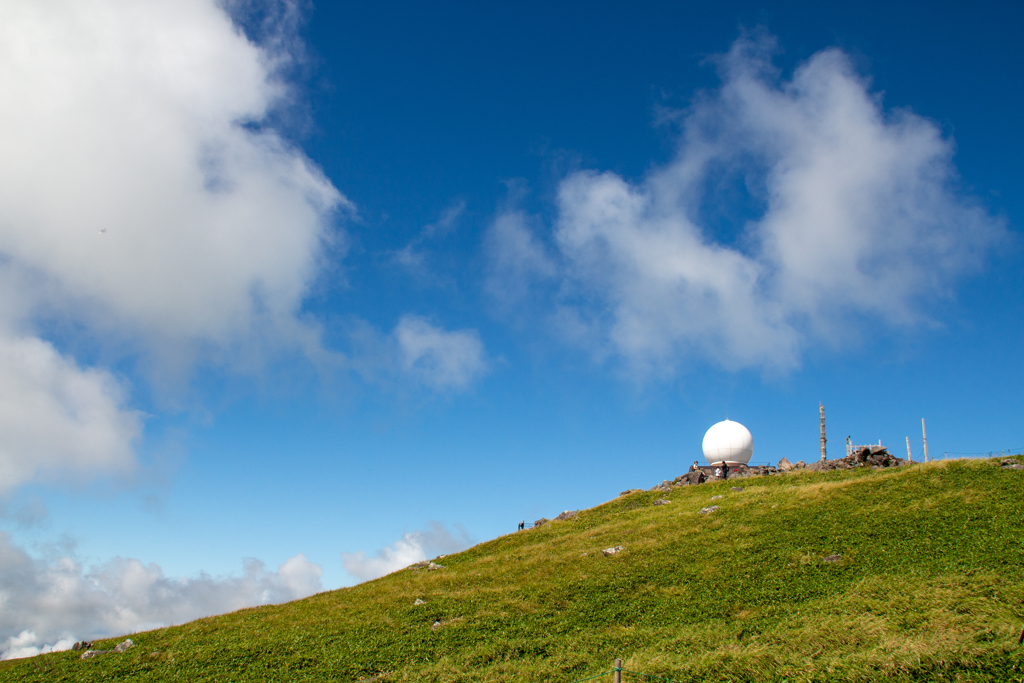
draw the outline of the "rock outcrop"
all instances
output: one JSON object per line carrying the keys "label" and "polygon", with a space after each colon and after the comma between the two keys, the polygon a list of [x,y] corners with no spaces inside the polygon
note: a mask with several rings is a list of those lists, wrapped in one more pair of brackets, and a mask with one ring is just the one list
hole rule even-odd
{"label": "rock outcrop", "polygon": [[[80,655],[80,659],[84,660],[111,653],[122,653],[134,646],[134,642],[130,639],[127,639],[119,643],[111,650],[94,650],[88,649]],[[91,643],[86,643],[76,643],[76,645],[91,645]]]}
{"label": "rock outcrop", "polygon": [[673,481],[676,486],[696,485],[707,481],[707,476],[703,471],[699,469],[678,477]]}

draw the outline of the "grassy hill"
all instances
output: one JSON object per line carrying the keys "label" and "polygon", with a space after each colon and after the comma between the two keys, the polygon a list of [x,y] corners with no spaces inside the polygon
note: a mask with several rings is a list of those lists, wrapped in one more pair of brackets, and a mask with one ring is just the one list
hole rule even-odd
{"label": "grassy hill", "polygon": [[[378,580],[283,605],[255,608],[132,636],[138,647],[83,662],[71,651],[11,662],[0,671],[3,681],[518,681],[574,681],[608,671],[619,656],[627,669],[684,681],[781,681],[890,680],[1024,681],[1024,659],[1016,642],[1024,623],[1024,470],[1001,469],[996,461],[951,461],[893,469],[776,476],[680,488],[668,493],[635,493],[579,513],[576,518],[505,536],[441,560],[444,570],[403,570]],[[617,544],[626,549],[608,558],[600,550]],[[698,510],[714,503],[720,509],[707,515]],[[652,505],[656,498],[670,498],[669,505]],[[117,638],[96,645],[110,648]]]}

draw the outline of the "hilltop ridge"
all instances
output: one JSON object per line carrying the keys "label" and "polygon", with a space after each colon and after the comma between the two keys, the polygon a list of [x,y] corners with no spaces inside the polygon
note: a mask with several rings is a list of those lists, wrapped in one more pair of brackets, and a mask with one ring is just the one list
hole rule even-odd
{"label": "hilltop ridge", "polygon": [[609,669],[613,658],[621,657],[629,669],[685,681],[940,680],[1001,681],[1024,680],[1017,638],[1024,623],[1024,496],[1024,472],[993,460],[940,462],[910,466],[749,478],[624,495],[565,519],[500,537],[428,565],[402,570],[376,580],[282,605],[260,607],[130,636],[137,646],[122,654],[83,661],[69,651],[5,664],[0,679],[13,681],[174,680],[203,681],[576,681]]}

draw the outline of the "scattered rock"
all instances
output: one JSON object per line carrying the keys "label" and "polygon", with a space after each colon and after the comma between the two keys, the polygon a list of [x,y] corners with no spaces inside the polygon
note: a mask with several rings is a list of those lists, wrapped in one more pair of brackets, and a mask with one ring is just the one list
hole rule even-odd
{"label": "scattered rock", "polygon": [[[116,645],[113,650],[97,650],[87,649],[80,655],[80,659],[84,660],[93,658],[102,655],[110,653],[122,653],[134,646],[134,642],[130,638]],[[78,649],[80,650],[92,645],[90,643],[83,642],[75,644],[79,646]]]}
{"label": "scattered rock", "polygon": [[623,496],[624,496],[639,492],[642,492],[642,489],[628,489],[630,490],[623,491],[618,495]]}
{"label": "scattered rock", "polygon": [[421,605],[426,604],[424,600],[418,598],[413,602],[414,606],[418,606]]}
{"label": "scattered rock", "polygon": [[1017,461],[1008,459],[1001,462],[1001,468],[1006,469],[1020,470],[1024,469],[1024,465]]}
{"label": "scattered rock", "polygon": [[92,647],[92,643],[87,641],[80,641],[75,643],[72,647],[72,651],[87,650]]}
{"label": "scattered rock", "polygon": [[708,514],[718,510],[719,506],[715,505],[715,506],[706,507],[699,510],[699,514]]}
{"label": "scattered rock", "polygon": [[671,503],[671,501],[666,499],[658,499],[653,502],[654,505],[663,505]]}
{"label": "scattered rock", "polygon": [[536,520],[533,525],[535,528],[543,525],[549,522],[550,520],[546,518],[541,518],[537,520]]}
{"label": "scattered rock", "polygon": [[572,511],[567,510],[557,516],[553,521],[564,521],[572,519],[576,517],[578,513],[578,510]]}
{"label": "scattered rock", "polygon": [[805,462],[801,460],[800,460],[793,464],[793,469],[803,469],[807,467]]}
{"label": "scattered rock", "polygon": [[442,623],[439,619],[434,621],[431,627],[432,631],[435,631],[442,627]]}
{"label": "scattered rock", "polygon": [[602,550],[602,554],[607,557],[618,553],[624,550],[623,546],[619,545]]}
{"label": "scattered rock", "polygon": [[777,470],[781,472],[787,472],[791,471],[794,467],[792,463],[784,457],[777,463]]}
{"label": "scattered rock", "polygon": [[678,477],[674,480],[674,484],[678,486],[695,485],[703,483],[707,480],[706,474],[701,470],[697,469],[686,474]]}
{"label": "scattered rock", "polygon": [[715,495],[717,496],[713,496],[709,499],[712,501],[718,500],[724,498],[724,495]]}
{"label": "scattered rock", "polygon": [[731,490],[735,492],[741,492],[745,489],[742,487],[731,487]]}
{"label": "scattered rock", "polygon": [[437,564],[432,561],[428,563],[426,568],[429,570],[435,570],[443,569],[447,568],[443,565]]}
{"label": "scattered rock", "polygon": [[671,491],[673,487],[672,483],[665,479],[662,483],[651,488],[650,491],[657,491],[666,492]]}
{"label": "scattered rock", "polygon": [[831,563],[838,562],[842,560],[842,555],[834,554],[823,558],[823,562]]}

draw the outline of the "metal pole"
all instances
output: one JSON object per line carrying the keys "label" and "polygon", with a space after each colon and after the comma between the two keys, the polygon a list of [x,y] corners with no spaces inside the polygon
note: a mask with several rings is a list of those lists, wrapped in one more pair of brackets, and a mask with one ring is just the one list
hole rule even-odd
{"label": "metal pole", "polygon": [[820,417],[820,439],[821,461],[826,461],[826,448],[825,421],[823,404],[819,403]]}
{"label": "metal pole", "polygon": [[906,437],[906,443],[908,458],[908,462],[912,462],[912,456],[909,441],[909,437]]}
{"label": "metal pole", "polygon": [[930,462],[928,454],[927,439],[926,435],[925,422],[924,418],[922,418],[922,426],[923,446],[925,462]]}
{"label": "metal pole", "polygon": [[614,665],[614,683],[621,683],[621,674],[622,670],[621,663],[621,659],[616,659]]}

